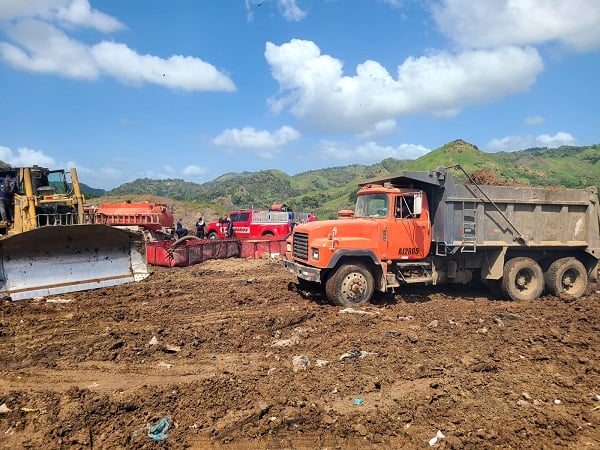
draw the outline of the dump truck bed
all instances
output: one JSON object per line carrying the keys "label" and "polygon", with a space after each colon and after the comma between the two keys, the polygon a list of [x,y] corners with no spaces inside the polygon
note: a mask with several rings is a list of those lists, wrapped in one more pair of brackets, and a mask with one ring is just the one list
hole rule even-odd
{"label": "dump truck bed", "polygon": [[519,246],[555,247],[556,246],[581,248],[598,257],[599,245],[599,229],[600,217],[597,192],[592,188],[583,190],[556,188],[539,188],[511,186],[446,185],[442,200],[438,205],[433,222],[433,240],[451,246],[474,244],[478,247]]}

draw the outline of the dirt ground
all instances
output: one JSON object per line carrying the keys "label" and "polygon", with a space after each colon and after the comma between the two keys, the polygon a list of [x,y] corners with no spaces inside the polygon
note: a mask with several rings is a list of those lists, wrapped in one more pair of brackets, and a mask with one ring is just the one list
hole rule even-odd
{"label": "dirt ground", "polygon": [[438,448],[451,449],[600,449],[600,287],[592,284],[586,296],[575,300],[552,297],[521,303],[492,300],[486,291],[463,287],[412,288],[355,311],[326,305],[320,296],[299,290],[294,278],[283,270],[280,260],[214,260],[186,268],[153,268],[153,274],[142,282],[55,297],[0,304],[0,448],[149,449],[167,448],[264,449]]}

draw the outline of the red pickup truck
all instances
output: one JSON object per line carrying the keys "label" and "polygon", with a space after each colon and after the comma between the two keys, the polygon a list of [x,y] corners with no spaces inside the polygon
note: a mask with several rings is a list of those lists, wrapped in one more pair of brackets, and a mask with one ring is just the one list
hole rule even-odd
{"label": "red pickup truck", "polygon": [[[286,237],[291,233],[293,226],[297,223],[309,221],[310,214],[302,213],[295,213],[291,211],[265,211],[244,209],[232,212],[228,215],[233,223],[233,237],[246,239],[260,237]],[[227,222],[222,220],[207,223],[205,232],[208,239],[227,238]]]}

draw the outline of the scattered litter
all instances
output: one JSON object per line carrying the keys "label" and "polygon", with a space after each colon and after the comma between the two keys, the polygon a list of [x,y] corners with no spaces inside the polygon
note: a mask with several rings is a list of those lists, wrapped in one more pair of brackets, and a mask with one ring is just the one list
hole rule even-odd
{"label": "scattered litter", "polygon": [[521,399],[517,401],[517,406],[525,406],[529,405],[529,402],[527,400]]}
{"label": "scattered litter", "polygon": [[600,411],[600,405],[597,406],[591,409],[591,411]]}
{"label": "scattered litter", "polygon": [[305,355],[300,355],[298,356],[294,356],[292,359],[293,368],[294,372],[305,371],[310,364],[310,359]]}
{"label": "scattered litter", "polygon": [[476,333],[479,334],[487,334],[488,330],[488,328],[487,327],[484,327],[477,329]]}
{"label": "scattered litter", "polygon": [[300,336],[308,332],[310,329],[302,327],[298,327],[293,330],[291,338],[287,339],[280,339],[272,343],[271,345],[277,347],[286,347],[298,344],[300,341]]}
{"label": "scattered litter", "polygon": [[432,320],[427,326],[427,328],[437,328],[439,324],[438,320]]}
{"label": "scattered litter", "polygon": [[401,316],[397,318],[399,319],[397,320],[406,321],[414,320],[414,316]]}
{"label": "scattered litter", "polygon": [[153,336],[149,343],[149,345],[154,346],[152,345],[156,345],[158,344],[158,340],[157,340],[156,336]]}
{"label": "scattered litter", "polygon": [[498,325],[499,327],[503,327],[505,326],[504,323],[500,317],[495,317],[494,320]]}
{"label": "scattered litter", "polygon": [[561,400],[559,399],[555,399],[554,402],[554,404],[558,405],[561,404]]}
{"label": "scattered litter", "polygon": [[315,362],[315,367],[324,367],[328,365],[329,363],[329,361],[325,360],[317,359],[316,364]]}
{"label": "scattered litter", "polygon": [[376,353],[363,351],[358,349],[352,349],[354,350],[350,350],[345,353],[341,355],[340,360],[354,359],[363,358],[367,356],[368,355],[376,355]]}
{"label": "scattered litter", "polygon": [[438,443],[438,441],[445,438],[445,435],[440,431],[442,430],[438,430],[436,434],[433,438],[429,440],[429,445],[432,446],[433,446]]}
{"label": "scattered litter", "polygon": [[393,338],[397,338],[401,336],[401,333],[398,331],[389,331],[384,334],[387,337]]}
{"label": "scattered litter", "polygon": [[6,403],[2,403],[4,404],[0,405],[0,414],[6,414],[11,411],[11,409],[7,407]]}
{"label": "scattered litter", "polygon": [[39,408],[23,407],[22,406],[21,411],[26,412],[38,412],[39,410]]}
{"label": "scattered litter", "polygon": [[353,403],[355,403],[353,404],[358,406],[363,404],[363,399],[361,398],[355,398],[353,402]]}
{"label": "scattered litter", "polygon": [[173,366],[173,364],[163,362],[159,362],[158,365],[160,367],[164,367],[168,369],[172,368]]}
{"label": "scattered litter", "polygon": [[375,312],[360,310],[356,310],[352,308],[345,308],[341,310],[340,309],[339,313],[344,313],[360,315],[369,315],[373,316],[381,314],[379,312]]}
{"label": "scattered litter", "polygon": [[181,348],[178,346],[170,345],[166,345],[164,350],[168,353],[176,353],[181,351]]}
{"label": "scattered litter", "polygon": [[248,279],[241,282],[242,285],[249,285],[253,283],[254,281],[254,279],[252,278],[250,279]]}
{"label": "scattered litter", "polygon": [[68,303],[73,301],[72,299],[60,298],[56,297],[54,298],[50,298],[46,299],[46,302],[49,303],[54,303],[61,304]]}
{"label": "scattered litter", "polygon": [[167,438],[168,434],[166,432],[170,427],[169,418],[170,417],[166,416],[155,425],[148,425],[149,429],[148,433],[148,437],[149,437],[156,441],[159,441]]}
{"label": "scattered litter", "polygon": [[498,318],[502,320],[522,320],[524,319],[520,316],[516,314],[507,312],[501,312],[499,313],[498,313],[493,316],[494,318]]}

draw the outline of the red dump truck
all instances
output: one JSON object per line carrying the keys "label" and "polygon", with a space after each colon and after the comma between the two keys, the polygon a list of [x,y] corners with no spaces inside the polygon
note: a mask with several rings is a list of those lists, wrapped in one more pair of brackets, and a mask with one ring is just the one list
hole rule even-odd
{"label": "red dump truck", "polygon": [[335,305],[358,305],[370,301],[375,291],[387,292],[408,289],[411,284],[466,283],[482,280],[497,297],[519,301],[536,299],[545,292],[579,297],[584,294],[589,280],[596,281],[600,254],[600,208],[596,188],[573,189],[514,186],[479,185],[464,171],[470,182],[457,184],[446,168],[438,168],[429,172],[406,172],[360,182],[355,211],[341,214],[340,219],[301,224],[295,227],[286,244],[285,268],[297,277],[303,287],[324,289],[328,300]]}
{"label": "red dump truck", "polygon": [[[249,239],[261,237],[279,237],[284,238],[290,234],[295,224],[305,222],[311,218],[311,214],[305,213],[296,213],[284,205],[275,204],[267,211],[248,209],[244,209],[231,212],[228,216],[233,223],[233,237],[240,239]],[[207,223],[205,232],[208,239],[227,238],[227,220],[220,220]]]}

